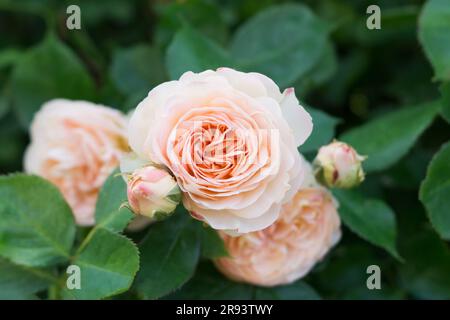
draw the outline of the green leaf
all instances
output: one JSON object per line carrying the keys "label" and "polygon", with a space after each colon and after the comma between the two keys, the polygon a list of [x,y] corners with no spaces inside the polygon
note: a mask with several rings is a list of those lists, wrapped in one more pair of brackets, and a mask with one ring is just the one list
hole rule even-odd
{"label": "green leaf", "polygon": [[196,223],[180,205],[172,218],[159,222],[150,228],[148,234],[139,247],[141,254],[141,268],[136,279],[136,288],[141,295],[147,299],[155,299],[163,296],[178,288],[188,280],[193,274],[200,256],[200,239]]}
{"label": "green leaf", "polygon": [[383,248],[396,258],[401,260],[396,248],[396,223],[394,213],[390,207],[381,200],[368,198],[354,191],[335,190],[334,193],[339,201],[339,212],[344,224],[359,236],[377,246]]}
{"label": "green leaf", "polygon": [[323,84],[327,81],[336,73],[338,65],[337,56],[332,41],[327,41],[326,45],[321,57],[314,67],[305,74],[298,79],[294,85],[297,96],[304,96],[317,87]]}
{"label": "green leaf", "polygon": [[62,43],[54,36],[49,36],[38,46],[25,53],[21,60],[17,63],[11,78],[11,83],[12,97],[15,108],[22,126],[27,127],[31,121],[35,112],[40,108],[43,103],[51,99],[58,98],[62,98],[83,100],[92,100],[95,93],[95,89],[92,80],[78,58],[67,46]]}
{"label": "green leaf", "polygon": [[212,263],[208,262],[204,262],[199,265],[198,270],[193,278],[188,282],[179,290],[176,291],[167,298],[171,299],[175,299],[179,300],[184,299],[189,299],[194,300],[199,299],[203,300],[207,299],[222,300],[247,300],[252,299],[254,288],[249,285],[228,280],[217,271]]}
{"label": "green leaf", "polygon": [[292,284],[279,286],[270,288],[256,287],[253,299],[260,300],[319,300],[320,298],[319,294],[309,285],[302,281],[298,281]]}
{"label": "green leaf", "polygon": [[33,294],[46,288],[53,280],[52,276],[43,270],[32,268],[16,265],[4,259],[0,259],[0,299],[14,300],[33,299]]}
{"label": "green leaf", "polygon": [[5,92],[0,92],[0,119],[5,115],[7,114],[10,108],[10,104],[8,100],[8,99],[4,93]]}
{"label": "green leaf", "polygon": [[450,80],[450,33],[448,32],[450,29],[450,3],[446,0],[428,0],[423,9],[419,19],[419,38],[427,56],[433,66],[435,73],[435,77],[439,80]]}
{"label": "green leaf", "polygon": [[340,123],[340,119],[331,116],[320,110],[308,107],[305,107],[310,114],[313,120],[313,123],[315,130],[313,130],[311,135],[306,141],[299,149],[301,152],[305,153],[309,152],[316,151],[322,146],[328,144],[332,140],[335,135],[335,130],[336,126]]}
{"label": "green leaf", "polygon": [[0,51],[0,69],[6,67],[7,67],[16,63],[19,61],[23,53],[15,49],[6,49],[4,50]]}
{"label": "green leaf", "polygon": [[226,249],[223,241],[219,235],[217,231],[207,226],[203,226],[202,224],[197,224],[200,226],[201,244],[201,254],[203,258],[213,259],[221,257],[228,256],[228,253]]}
{"label": "green leaf", "polygon": [[388,168],[402,158],[409,150],[425,129],[430,125],[440,108],[440,104],[436,102],[431,102],[412,107],[406,107],[375,119],[359,127],[354,128],[344,133],[339,139],[352,145],[360,154],[369,156],[363,165],[365,170],[369,172],[374,171],[379,171]]}
{"label": "green leaf", "polygon": [[111,76],[118,89],[123,93],[129,95],[133,95],[137,92],[147,92],[157,85],[165,81],[166,77],[165,71],[163,65],[163,59],[159,50],[155,47],[143,44],[139,44],[132,47],[117,50],[114,54],[111,69]]}
{"label": "green leaf", "polygon": [[421,186],[420,191],[419,198],[426,208],[431,222],[433,226],[443,239],[450,240],[450,158],[450,143],[446,143],[433,158],[429,165],[426,177]]}
{"label": "green leaf", "polygon": [[0,255],[16,263],[31,266],[47,266],[68,260],[75,234],[75,225],[71,210],[56,187],[40,177],[18,174],[9,176],[0,177]]}
{"label": "green leaf", "polygon": [[448,276],[448,270],[450,270],[450,252],[447,246],[431,229],[421,230],[409,236],[402,251],[405,253],[405,258],[407,262],[400,267],[400,284],[404,287],[416,298],[421,299],[450,299],[450,279]]}
{"label": "green leaf", "polygon": [[448,123],[450,123],[450,81],[445,83],[441,86],[441,91],[443,99],[442,100],[442,107],[441,114]]}
{"label": "green leaf", "polygon": [[321,58],[326,49],[328,29],[326,23],[322,21],[308,8],[299,4],[286,4],[268,8],[250,19],[239,28],[232,39],[231,48],[232,57],[237,61],[242,68],[248,71],[257,71],[270,77],[281,87],[288,86],[311,70]]}
{"label": "green leaf", "polygon": [[213,2],[206,0],[190,0],[181,2],[176,1],[168,2],[158,2],[155,6],[155,10],[158,15],[158,19],[154,37],[155,41],[165,47],[169,44],[174,34],[186,24],[193,26],[201,33],[210,38],[220,43],[224,43],[228,34],[227,26],[223,18],[223,9]]}
{"label": "green leaf", "polygon": [[186,71],[199,72],[209,69],[215,69],[219,67],[233,66],[234,64],[225,50],[211,40],[200,34],[191,28],[186,27],[178,31],[166,52],[166,66],[171,79],[177,79]]}
{"label": "green leaf", "polygon": [[96,222],[96,227],[102,227],[115,232],[121,232],[127,225],[134,216],[132,212],[127,208],[122,205],[127,202],[127,196],[126,183],[120,175],[119,171],[115,170],[108,178],[101,189],[99,195],[96,206],[95,216]]}
{"label": "green leaf", "polygon": [[[320,288],[320,292],[328,299],[342,299],[346,298],[361,299],[390,299],[394,298],[389,291],[388,283],[385,279],[385,275],[384,271],[388,270],[389,266],[385,261],[392,264],[392,259],[387,259],[376,252],[365,243],[352,238],[351,242],[341,245],[334,250],[330,259],[323,264],[319,265],[317,269],[319,269],[317,273],[312,275],[315,279],[314,284],[316,288]],[[382,271],[381,278],[381,290],[368,290],[366,283],[368,276],[366,270],[369,265],[378,265]]]}
{"label": "green leaf", "polygon": [[80,284],[81,288],[69,290],[66,286],[63,291],[63,297],[70,299],[100,299],[109,297],[123,292],[129,289],[139,268],[139,253],[135,244],[125,236],[117,234],[103,228],[99,228],[95,232],[91,233],[92,236],[80,247],[79,251],[72,264],[80,267],[80,271],[81,279]]}

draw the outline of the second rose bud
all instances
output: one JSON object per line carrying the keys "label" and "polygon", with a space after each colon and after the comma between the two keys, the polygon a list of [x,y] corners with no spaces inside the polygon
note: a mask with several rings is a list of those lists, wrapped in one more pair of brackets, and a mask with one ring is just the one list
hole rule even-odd
{"label": "second rose bud", "polygon": [[161,220],[171,215],[181,200],[181,192],[175,180],[167,171],[151,166],[146,166],[133,171],[127,178],[127,194],[130,207],[135,214],[141,215],[156,220]]}

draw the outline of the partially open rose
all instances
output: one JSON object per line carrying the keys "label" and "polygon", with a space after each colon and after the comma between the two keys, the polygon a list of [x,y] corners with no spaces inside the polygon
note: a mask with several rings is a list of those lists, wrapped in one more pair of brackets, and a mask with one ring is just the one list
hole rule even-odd
{"label": "partially open rose", "polygon": [[31,128],[31,143],[26,153],[24,165],[27,172],[39,175],[54,183],[60,190],[73,210],[77,224],[82,225],[93,225],[95,206],[99,190],[107,178],[118,165],[120,156],[128,150],[125,137],[126,119],[120,112],[107,107],[83,101],[73,101],[61,99],[46,102],[35,116]]}
{"label": "partially open rose", "polygon": [[175,177],[183,193],[183,203],[193,216],[208,223],[214,228],[239,233],[244,233],[262,229],[270,225],[278,218],[282,204],[290,200],[302,182],[304,171],[297,149],[311,133],[312,123],[310,115],[300,106],[292,88],[281,92],[274,82],[265,76],[257,73],[243,73],[227,68],[221,68],[216,71],[207,71],[197,74],[188,71],[177,81],[171,81],[155,87],[138,106],[130,120],[129,143],[134,152],[142,159],[167,167]]}

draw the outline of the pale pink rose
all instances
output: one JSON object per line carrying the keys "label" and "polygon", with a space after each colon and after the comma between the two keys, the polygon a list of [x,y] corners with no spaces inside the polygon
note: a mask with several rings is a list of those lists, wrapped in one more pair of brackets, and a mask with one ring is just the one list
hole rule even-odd
{"label": "pale pink rose", "polygon": [[227,68],[221,68],[216,71],[209,70],[198,74],[187,72],[177,81],[171,81],[155,87],[138,106],[130,120],[129,133],[129,143],[134,152],[142,159],[167,167],[176,178],[183,193],[183,203],[193,216],[204,221],[214,228],[237,233],[244,233],[262,229],[270,225],[278,218],[282,204],[290,200],[301,184],[304,171],[297,147],[303,143],[312,131],[312,117],[300,106],[292,87],[282,93],[273,81],[261,74],[240,72]]}
{"label": "pale pink rose", "polygon": [[181,199],[181,192],[174,178],[165,170],[154,167],[149,165],[136,170],[132,174],[128,175],[127,188],[127,193],[129,204],[134,213],[153,219],[158,220],[162,219],[170,215],[175,209]]}
{"label": "pale pink rose", "polygon": [[325,255],[340,239],[340,220],[336,210],[337,204],[327,190],[321,187],[308,187],[300,189],[289,203],[284,205],[279,219],[269,227],[263,230],[246,234],[236,237],[220,232],[230,257],[222,258],[215,260],[215,264],[221,272],[234,281],[245,282],[262,286],[273,286],[291,283],[305,276]]}
{"label": "pale pink rose", "polygon": [[329,187],[344,188],[350,188],[359,185],[364,180],[365,176],[362,166],[362,162],[367,158],[358,154],[351,146],[345,143],[336,140],[331,143],[320,148],[318,154],[314,160],[315,172],[316,178],[325,185]]}
{"label": "pale pink rose", "polygon": [[94,211],[99,190],[107,178],[118,165],[120,157],[128,148],[125,136],[126,124],[126,118],[119,112],[107,107],[83,101],[73,101],[61,99],[55,99],[44,104],[41,109],[35,116],[31,126],[31,143],[27,150],[24,161],[25,172],[36,174],[49,180],[58,187],[71,207],[73,211],[77,224],[86,226],[95,224]]}

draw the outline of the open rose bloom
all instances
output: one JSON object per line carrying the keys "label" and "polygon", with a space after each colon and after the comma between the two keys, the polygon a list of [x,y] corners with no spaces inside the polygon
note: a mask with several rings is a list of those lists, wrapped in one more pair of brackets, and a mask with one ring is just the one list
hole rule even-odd
{"label": "open rose bloom", "polygon": [[271,226],[263,230],[235,237],[220,232],[230,256],[218,259],[214,262],[221,272],[233,280],[264,286],[272,286],[290,283],[306,275],[318,261],[322,259],[328,251],[340,238],[340,220],[336,210],[337,204],[327,190],[318,186],[307,186],[298,191],[290,202],[284,205],[279,219]]}
{"label": "open rose bloom", "polygon": [[26,153],[24,164],[26,171],[46,178],[58,187],[71,207],[78,225],[94,225],[94,211],[99,190],[107,178],[119,164],[119,159],[128,149],[125,136],[126,126],[126,117],[119,112],[107,107],[83,101],[73,101],[61,99],[56,99],[46,103],[35,116],[31,128],[31,143]]}
{"label": "open rose bloom", "polygon": [[301,185],[305,170],[297,149],[308,137],[313,129],[310,115],[300,106],[293,89],[287,89],[282,94],[274,82],[265,76],[257,73],[243,73],[227,68],[221,68],[216,71],[209,70],[198,74],[187,72],[177,81],[166,82],[153,89],[137,107],[130,120],[128,139],[132,149],[141,160],[166,167],[176,179],[183,194],[183,204],[194,217],[207,223],[214,228],[237,234],[264,229],[276,221],[284,204],[291,200]]}

